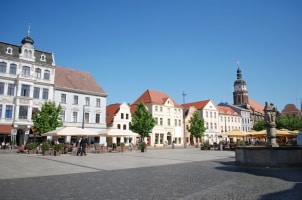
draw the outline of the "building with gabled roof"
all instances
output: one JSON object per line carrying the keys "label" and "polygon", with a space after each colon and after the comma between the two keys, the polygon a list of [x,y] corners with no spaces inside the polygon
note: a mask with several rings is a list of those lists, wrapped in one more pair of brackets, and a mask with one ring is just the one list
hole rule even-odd
{"label": "building with gabled roof", "polygon": [[154,90],[147,89],[139,98],[135,100],[133,104],[131,104],[131,111],[132,113],[140,102],[143,102],[151,113],[155,120],[155,126],[152,131],[150,135],[147,139],[147,145],[161,146],[168,145],[172,145],[173,140],[177,146],[183,144],[184,133],[183,132],[183,111],[181,106],[169,96],[166,93]]}
{"label": "building with gabled roof", "polygon": [[234,130],[240,130],[242,129],[241,124],[241,118],[240,114],[235,111],[235,110],[228,106],[217,105],[216,107],[217,107],[219,114],[219,132],[226,132]]}
{"label": "building with gabled roof", "polygon": [[218,142],[219,130],[219,123],[218,119],[219,113],[217,108],[216,107],[216,106],[212,100],[208,99],[209,100],[205,100],[188,103],[182,104],[181,106],[185,109],[189,108],[190,106],[194,106],[198,111],[200,115],[204,120],[204,124],[206,129],[204,134],[207,140],[212,144],[215,142]]}
{"label": "building with gabled roof", "polygon": [[[107,94],[101,86],[100,87],[94,78],[90,73],[74,69],[58,66],[55,69],[54,94],[54,100],[56,104],[60,104],[62,108],[61,116],[64,126],[71,126],[80,127],[91,130],[95,131],[99,131],[106,128],[106,100]],[[66,141],[69,141],[68,137]]]}
{"label": "building with gabled roof", "polygon": [[[282,109],[281,115],[292,115],[300,117],[302,116],[302,114],[301,110],[298,109],[295,105],[296,104],[288,104],[286,105],[285,106],[283,110]],[[301,106],[302,108],[302,103]]]}

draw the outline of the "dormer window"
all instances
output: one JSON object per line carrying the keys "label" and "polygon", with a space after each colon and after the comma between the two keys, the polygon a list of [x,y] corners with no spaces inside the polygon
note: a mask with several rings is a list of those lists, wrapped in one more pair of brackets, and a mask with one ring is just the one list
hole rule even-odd
{"label": "dormer window", "polygon": [[46,57],[44,54],[42,56],[41,54],[40,61],[46,61]]}
{"label": "dormer window", "polygon": [[6,54],[11,54],[12,56],[13,50],[11,47],[7,47],[6,52]]}
{"label": "dormer window", "polygon": [[32,58],[32,50],[29,50],[25,49],[24,52],[24,57],[27,58]]}

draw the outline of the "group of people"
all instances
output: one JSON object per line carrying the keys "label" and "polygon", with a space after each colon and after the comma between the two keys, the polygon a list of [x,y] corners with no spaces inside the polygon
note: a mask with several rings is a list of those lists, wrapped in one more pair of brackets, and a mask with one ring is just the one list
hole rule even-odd
{"label": "group of people", "polygon": [[77,152],[77,156],[83,156],[83,153],[86,157],[87,153],[86,155],[86,149],[85,151],[87,144],[88,146],[88,142],[87,138],[85,138],[81,137],[77,143],[76,145],[78,149]]}

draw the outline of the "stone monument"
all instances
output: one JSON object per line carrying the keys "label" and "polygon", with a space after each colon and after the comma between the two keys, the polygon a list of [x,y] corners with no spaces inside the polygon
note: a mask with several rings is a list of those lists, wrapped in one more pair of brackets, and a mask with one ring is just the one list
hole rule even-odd
{"label": "stone monument", "polygon": [[277,111],[273,103],[271,103],[265,102],[265,106],[264,110],[265,116],[265,123],[267,135],[267,146],[270,147],[279,147],[279,146],[276,141],[276,122],[275,124],[276,117],[276,113]]}

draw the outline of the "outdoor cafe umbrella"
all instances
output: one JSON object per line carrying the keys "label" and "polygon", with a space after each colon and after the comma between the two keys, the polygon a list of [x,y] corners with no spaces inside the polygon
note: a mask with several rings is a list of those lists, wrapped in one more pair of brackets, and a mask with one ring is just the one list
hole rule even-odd
{"label": "outdoor cafe umbrella", "polygon": [[76,127],[60,127],[52,131],[50,131],[46,133],[42,134],[42,136],[97,136],[98,134],[98,133],[93,131]]}
{"label": "outdoor cafe umbrella", "polygon": [[109,129],[105,129],[99,132],[99,136],[112,137],[136,137],[140,135],[136,133],[135,133],[130,130],[125,130],[114,128],[107,128]]}
{"label": "outdoor cafe umbrella", "polygon": [[250,136],[250,133],[244,131],[238,130],[234,130],[230,131],[223,133],[229,137],[246,137]]}

